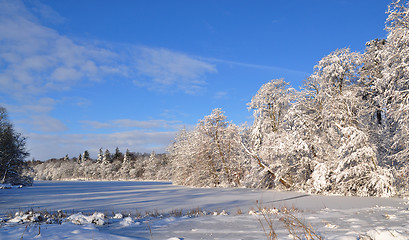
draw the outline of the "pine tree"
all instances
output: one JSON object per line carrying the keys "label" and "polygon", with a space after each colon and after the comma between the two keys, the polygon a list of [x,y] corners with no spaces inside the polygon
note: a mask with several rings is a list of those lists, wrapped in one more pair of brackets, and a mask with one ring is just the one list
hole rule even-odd
{"label": "pine tree", "polygon": [[88,151],[86,150],[85,150],[82,156],[82,161],[86,161],[90,159],[90,156]]}
{"label": "pine tree", "polygon": [[123,154],[120,152],[119,147],[116,147],[115,152],[113,158],[115,160],[122,160],[123,158]]}
{"label": "pine tree", "polygon": [[128,149],[127,148],[123,159],[123,163],[126,163],[130,161],[130,153]]}
{"label": "pine tree", "polygon": [[111,163],[112,161],[111,155],[109,150],[107,149],[106,149],[104,154],[103,157],[103,161],[102,159],[103,164],[107,165]]}
{"label": "pine tree", "polygon": [[101,164],[103,162],[103,158],[104,154],[102,148],[100,148],[99,151],[97,158],[97,163]]}

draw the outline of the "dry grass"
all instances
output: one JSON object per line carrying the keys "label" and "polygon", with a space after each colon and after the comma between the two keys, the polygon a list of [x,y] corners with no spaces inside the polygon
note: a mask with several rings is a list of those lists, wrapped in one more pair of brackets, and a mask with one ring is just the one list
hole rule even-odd
{"label": "dry grass", "polygon": [[259,212],[261,216],[258,220],[262,228],[265,235],[268,240],[274,240],[278,239],[277,236],[277,235],[274,229],[273,224],[275,220],[275,215],[274,217],[271,211],[266,211],[267,209],[261,205],[263,204],[258,202],[260,201],[256,201],[257,205],[258,212]]}
{"label": "dry grass", "polygon": [[299,216],[297,216],[299,212],[296,208],[287,209],[285,206],[279,209],[273,207],[271,208],[267,208],[257,201],[257,208],[259,216],[258,220],[262,228],[265,235],[268,240],[277,240],[278,236],[274,228],[274,224],[278,219],[278,222],[282,223],[287,230],[290,236],[295,240],[299,240],[303,239],[310,240],[321,240],[324,238],[318,234],[310,224],[308,224],[301,220]]}

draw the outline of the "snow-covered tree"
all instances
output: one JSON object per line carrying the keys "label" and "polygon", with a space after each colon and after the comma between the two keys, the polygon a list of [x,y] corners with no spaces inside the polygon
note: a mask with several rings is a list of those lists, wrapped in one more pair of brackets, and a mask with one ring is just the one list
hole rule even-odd
{"label": "snow-covered tree", "polygon": [[79,154],[79,156],[77,160],[77,163],[80,164],[83,162],[83,158],[82,154]]}
{"label": "snow-covered tree", "polygon": [[103,156],[102,163],[106,165],[110,164],[112,161],[111,155],[109,150],[107,149],[106,149]]}
{"label": "snow-covered tree", "polygon": [[289,84],[282,79],[275,79],[265,84],[261,87],[248,105],[248,110],[253,110],[254,120],[250,136],[256,149],[260,148],[266,135],[279,130],[284,119],[286,113],[295,97],[295,91],[293,88],[289,88]]}
{"label": "snow-covered tree", "polygon": [[158,170],[158,162],[157,160],[155,151],[152,151],[147,162],[146,163],[145,167],[144,176],[145,179],[154,180],[156,179],[156,174]]}
{"label": "snow-covered tree", "polygon": [[0,182],[3,183],[31,185],[33,180],[23,175],[23,171],[26,166],[24,159],[29,155],[25,148],[25,138],[15,131],[12,124],[9,122],[7,114],[6,109],[0,106]]}
{"label": "snow-covered tree", "polygon": [[385,47],[383,52],[384,56],[384,60],[381,78],[377,78],[374,82],[375,87],[380,93],[380,97],[379,101],[382,107],[385,111],[385,115],[389,124],[389,128],[393,135],[391,147],[391,164],[399,168],[403,167],[409,170],[409,103],[409,35],[409,12],[408,3],[400,4],[401,0],[389,5],[387,24],[386,28],[389,33],[387,38]]}
{"label": "snow-covered tree", "polygon": [[123,159],[123,163],[129,162],[130,160],[130,154],[129,149],[126,149],[126,151]]}
{"label": "snow-covered tree", "polygon": [[85,150],[82,156],[82,161],[86,161],[90,160],[90,155],[88,151],[86,150]]}
{"label": "snow-covered tree", "polygon": [[103,162],[103,158],[104,154],[102,148],[100,148],[99,151],[97,158],[97,163],[99,163],[99,164]]}
{"label": "snow-covered tree", "polygon": [[192,131],[183,130],[179,133],[169,150],[171,159],[174,169],[174,181],[179,184],[199,186],[239,185],[243,177],[242,163],[244,154],[240,141],[239,128],[226,120],[226,117],[220,109],[214,109],[211,115],[207,116],[200,120],[196,127]]}
{"label": "snow-covered tree", "polygon": [[392,196],[395,192],[393,185],[393,177],[391,171],[383,168],[379,166],[376,157],[375,147],[371,145],[366,133],[352,126],[348,127],[339,127],[342,135],[341,146],[338,150],[338,159],[336,167],[334,171],[329,173],[330,175],[330,182],[329,191],[337,193],[342,193],[347,195],[370,196],[388,197]]}
{"label": "snow-covered tree", "polygon": [[[347,49],[335,51],[320,61],[314,73],[306,82],[307,93],[311,96],[310,101],[307,97],[306,104],[301,104],[306,114],[315,123],[311,132],[316,140],[309,143],[314,150],[313,159],[314,167],[307,185],[310,191],[327,192],[341,194],[367,196],[391,196],[394,191],[392,186],[393,178],[390,172],[379,166],[376,147],[369,139],[370,134],[363,120],[368,121],[362,117],[363,100],[362,89],[358,82],[362,58],[358,53],[352,53]],[[377,74],[374,70],[373,74]]]}

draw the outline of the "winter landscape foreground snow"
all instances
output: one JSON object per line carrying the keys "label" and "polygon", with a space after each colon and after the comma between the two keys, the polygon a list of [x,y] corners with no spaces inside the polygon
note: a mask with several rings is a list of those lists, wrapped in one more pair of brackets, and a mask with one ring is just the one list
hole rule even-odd
{"label": "winter landscape foreground snow", "polygon": [[0,239],[212,239],[268,239],[260,223],[267,224],[263,219],[263,214],[273,220],[273,227],[279,239],[293,239],[279,219],[283,217],[287,210],[325,239],[409,239],[409,203],[407,199],[391,198],[372,198],[311,195],[295,192],[282,192],[236,188],[192,188],[173,185],[168,182],[87,182],[83,181],[61,182],[36,182],[32,187],[0,189]]}

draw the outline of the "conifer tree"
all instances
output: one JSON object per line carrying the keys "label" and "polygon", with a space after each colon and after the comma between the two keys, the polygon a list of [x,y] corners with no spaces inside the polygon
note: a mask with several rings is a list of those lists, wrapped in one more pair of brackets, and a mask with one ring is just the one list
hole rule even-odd
{"label": "conifer tree", "polygon": [[103,162],[103,158],[104,154],[102,148],[100,148],[99,151],[97,158],[97,163],[99,163],[99,164]]}
{"label": "conifer tree", "polygon": [[104,153],[102,162],[107,165],[108,164],[110,164],[112,160],[111,157],[111,156],[110,152],[107,148]]}
{"label": "conifer tree", "polygon": [[86,150],[85,150],[82,156],[82,161],[86,161],[90,159],[90,156],[88,151]]}
{"label": "conifer tree", "polygon": [[115,152],[113,158],[115,160],[122,160],[123,156],[124,155],[120,152],[119,147],[116,147]]}
{"label": "conifer tree", "polygon": [[130,161],[130,154],[129,149],[126,149],[126,151],[123,159],[123,163],[126,163]]}

